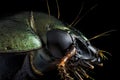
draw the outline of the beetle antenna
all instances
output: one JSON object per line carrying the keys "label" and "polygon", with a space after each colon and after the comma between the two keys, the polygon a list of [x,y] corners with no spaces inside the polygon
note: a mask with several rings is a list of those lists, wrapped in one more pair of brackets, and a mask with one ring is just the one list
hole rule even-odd
{"label": "beetle antenna", "polygon": [[99,37],[111,35],[107,33],[109,33],[117,30],[110,30],[105,32],[104,32],[93,37],[87,40],[90,40],[88,41],[95,39]]}
{"label": "beetle antenna", "polygon": [[78,14],[73,21],[69,26],[71,27],[79,17],[82,11],[84,6],[83,7],[84,3],[82,2],[81,8]]}
{"label": "beetle antenna", "polygon": [[56,0],[57,7],[58,13],[58,20],[60,17],[60,10],[58,2],[58,0]]}
{"label": "beetle antenna", "polygon": [[35,23],[33,13],[31,10],[30,14],[30,18],[25,20],[27,21],[26,22],[29,27],[30,25],[30,28],[34,30],[36,33]]}
{"label": "beetle antenna", "polygon": [[31,10],[30,21],[30,25],[32,29],[36,32],[35,24],[33,12]]}
{"label": "beetle antenna", "polygon": [[73,25],[74,26],[79,22],[91,11],[97,6],[97,4],[93,6],[82,16],[80,16],[82,17],[78,19]]}
{"label": "beetle antenna", "polygon": [[47,7],[49,16],[50,16],[50,9],[49,5],[48,0],[46,0]]}

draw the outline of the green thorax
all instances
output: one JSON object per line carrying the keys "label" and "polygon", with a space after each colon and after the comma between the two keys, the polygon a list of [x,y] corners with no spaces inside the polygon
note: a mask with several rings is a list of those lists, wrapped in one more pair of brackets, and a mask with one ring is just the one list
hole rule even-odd
{"label": "green thorax", "polygon": [[37,12],[33,12],[34,20],[35,30],[33,29],[29,23],[30,23],[31,13],[29,12],[25,12],[21,13],[11,16],[5,18],[0,20],[0,53],[7,53],[22,52],[29,51],[41,48],[42,46],[41,38],[46,44],[46,34],[48,30],[48,26],[52,25],[53,24],[54,24],[53,28],[65,29],[62,27],[64,26],[61,21],[60,21],[54,17],[52,16],[50,16],[46,14]]}
{"label": "green thorax", "polygon": [[0,20],[0,53],[9,53],[20,52],[24,52],[32,50],[41,48],[42,44],[41,46],[41,42],[39,38],[30,27],[29,25],[28,27],[26,20],[28,17],[26,13],[24,14],[19,15],[10,16],[12,17],[7,17],[4,19]]}
{"label": "green thorax", "polygon": [[35,25],[34,23],[35,28],[34,26],[35,31],[45,43],[46,44],[47,44],[46,39],[47,41],[46,37],[47,39],[46,35],[49,30],[56,29],[64,29],[64,24],[59,20],[53,16],[50,16],[46,14],[42,13],[35,12],[33,13],[34,21]]}

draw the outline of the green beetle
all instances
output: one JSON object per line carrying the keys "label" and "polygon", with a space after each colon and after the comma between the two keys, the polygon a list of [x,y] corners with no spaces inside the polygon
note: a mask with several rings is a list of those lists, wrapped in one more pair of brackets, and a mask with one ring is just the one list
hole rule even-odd
{"label": "green beetle", "polygon": [[[22,12],[11,16],[7,17],[0,20],[0,80],[25,80],[29,77],[34,80],[38,79],[45,74],[50,71],[56,69],[58,70],[60,75],[62,79],[67,80],[71,80],[76,79],[81,80],[84,78],[90,78],[89,76],[83,68],[88,68],[92,69],[95,67],[91,64],[97,64],[102,65],[101,60],[105,57],[103,54],[104,51],[100,50],[97,48],[91,45],[90,41],[79,31],[74,28],[70,27],[66,25],[56,18],[43,13],[37,12]],[[74,76],[70,75],[74,74]]]}

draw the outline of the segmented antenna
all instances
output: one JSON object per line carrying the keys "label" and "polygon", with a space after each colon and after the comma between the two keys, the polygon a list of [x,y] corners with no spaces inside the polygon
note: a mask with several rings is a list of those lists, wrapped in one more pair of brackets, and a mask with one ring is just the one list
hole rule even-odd
{"label": "segmented antenna", "polygon": [[36,32],[35,24],[33,12],[31,10],[30,20],[30,24],[33,30]]}
{"label": "segmented antenna", "polygon": [[34,30],[36,33],[36,30],[34,18],[33,12],[31,10],[30,14],[30,18],[25,20],[27,21],[26,22],[29,27],[30,25],[30,28]]}
{"label": "segmented antenna", "polygon": [[47,7],[49,16],[50,16],[50,9],[49,5],[48,0],[46,0]]}
{"label": "segmented antenna", "polygon": [[105,32],[104,32],[93,37],[87,40],[89,40],[89,41],[100,37],[110,35],[108,33],[115,31],[117,30],[110,30]]}
{"label": "segmented antenna", "polygon": [[60,10],[58,2],[58,0],[56,0],[57,7],[58,11],[58,20],[60,17]]}
{"label": "segmented antenna", "polygon": [[84,5],[82,2],[81,8],[78,14],[73,21],[69,26],[71,27],[79,17],[83,9],[83,5]]}
{"label": "segmented antenna", "polygon": [[88,10],[83,16],[80,16],[82,17],[78,19],[73,25],[74,26],[80,21],[92,10],[97,6],[97,4],[95,5]]}

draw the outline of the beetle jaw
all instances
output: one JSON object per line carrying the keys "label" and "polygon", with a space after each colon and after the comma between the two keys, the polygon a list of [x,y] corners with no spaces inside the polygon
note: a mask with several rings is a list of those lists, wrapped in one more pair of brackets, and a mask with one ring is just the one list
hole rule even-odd
{"label": "beetle jaw", "polygon": [[[66,56],[64,56],[61,60],[61,61],[58,65],[58,69],[61,76],[64,80],[69,80],[67,79],[71,80],[75,80],[73,79],[75,78],[71,77],[71,71],[73,75],[74,74],[79,80],[83,80],[83,78],[92,78],[86,73],[86,69],[84,71],[84,68],[92,69],[94,69],[94,66],[92,65],[96,65],[95,64],[99,66],[103,66],[102,60],[108,58],[102,53],[106,51],[96,49],[95,47],[94,52],[95,52],[94,55],[94,59],[86,60],[83,59],[82,61],[82,59],[78,60],[79,61],[74,63],[70,62],[71,58],[72,58],[76,55],[80,53],[77,53],[77,49],[74,47],[73,46],[72,50],[67,52]],[[70,74],[69,72],[70,70]]]}

